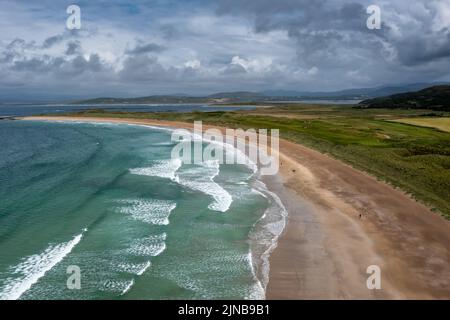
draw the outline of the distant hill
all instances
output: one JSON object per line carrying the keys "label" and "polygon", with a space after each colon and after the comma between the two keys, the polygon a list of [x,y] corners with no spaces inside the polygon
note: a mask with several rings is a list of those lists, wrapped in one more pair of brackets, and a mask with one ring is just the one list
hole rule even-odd
{"label": "distant hill", "polygon": [[434,84],[419,83],[400,86],[388,86],[372,88],[360,88],[329,92],[318,92],[283,90],[270,90],[259,92],[244,91],[230,92],[221,92],[205,96],[191,96],[183,94],[163,95],[155,95],[143,97],[131,98],[116,98],[108,97],[77,101],[73,102],[75,104],[145,104],[168,103],[174,104],[183,103],[214,103],[218,104],[223,103],[268,102],[285,101],[314,100],[360,100],[385,96],[405,92],[420,90],[429,87]]}
{"label": "distant hill", "polygon": [[450,111],[450,85],[441,85],[439,86],[434,86],[418,91],[391,95],[389,96],[365,100],[359,103],[360,106],[366,108],[373,108],[406,109],[425,109],[437,111]]}
{"label": "distant hill", "polygon": [[242,91],[240,92],[225,92],[217,93],[207,96],[207,98],[216,99],[233,99],[244,100],[249,99],[251,100],[260,98],[264,98],[264,95],[260,93],[252,92]]}
{"label": "distant hill", "polygon": [[177,95],[157,95],[153,96],[142,97],[132,98],[115,98],[107,97],[76,101],[72,104],[145,104],[168,103],[176,104],[187,103],[207,103],[209,99],[198,97],[193,97]]}
{"label": "distant hill", "polygon": [[266,101],[269,99],[260,94],[252,92],[224,92],[210,95],[209,96],[199,97],[175,95],[158,95],[134,98],[107,98],[109,97],[77,101],[73,102],[73,104],[148,104],[165,103],[178,104],[185,103],[183,104],[196,103],[222,103],[245,102]]}
{"label": "distant hill", "polygon": [[269,97],[286,97],[293,98],[293,97],[305,99],[311,98],[312,99],[363,99],[380,97],[400,93],[415,91],[420,90],[435,85],[446,85],[449,83],[413,83],[415,84],[410,84],[394,86],[386,86],[367,88],[363,88],[349,89],[337,91],[323,92],[319,91],[317,92],[282,90],[269,90],[261,92],[262,95]]}

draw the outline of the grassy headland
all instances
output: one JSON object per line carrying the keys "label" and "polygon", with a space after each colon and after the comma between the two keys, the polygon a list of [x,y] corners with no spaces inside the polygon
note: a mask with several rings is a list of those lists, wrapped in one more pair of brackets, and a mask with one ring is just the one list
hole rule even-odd
{"label": "grassy headland", "polygon": [[[329,105],[290,104],[269,108],[260,108],[250,111],[220,112],[162,113],[107,112],[102,110],[91,110],[69,115],[71,116],[132,118],[168,120],[190,122],[201,120],[206,124],[238,128],[269,128],[280,129],[281,137],[307,146],[341,160],[378,178],[400,188],[450,219],[450,133],[437,129],[390,121],[407,118],[417,120],[432,115],[428,110],[374,109],[358,109],[351,106]],[[439,113],[437,119],[448,121],[450,113]]]}
{"label": "grassy headland", "polygon": [[441,85],[437,86],[433,86],[419,91],[396,94],[385,97],[380,97],[363,101],[360,104],[361,107],[368,108],[383,108],[387,106],[392,109],[395,108],[405,109],[403,108],[414,109],[424,109],[442,111],[450,111],[450,107],[449,103],[450,97],[450,85]]}

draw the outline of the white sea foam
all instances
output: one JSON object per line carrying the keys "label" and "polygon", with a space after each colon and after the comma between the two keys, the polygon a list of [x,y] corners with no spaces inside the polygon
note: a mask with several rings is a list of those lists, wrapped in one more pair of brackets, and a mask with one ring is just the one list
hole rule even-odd
{"label": "white sea foam", "polygon": [[169,225],[169,217],[172,211],[176,208],[177,204],[173,201],[151,199],[153,200],[133,199],[128,200],[120,200],[119,202],[124,205],[117,209],[122,213],[130,215],[133,219],[147,223],[155,225]]}
{"label": "white sea foam", "polygon": [[127,293],[131,288],[134,284],[134,279],[132,279],[126,286],[122,292],[121,295],[123,295]]}
{"label": "white sea foam", "polygon": [[[167,178],[191,189],[202,192],[213,197],[214,201],[208,207],[209,209],[221,212],[227,212],[233,201],[232,195],[213,180],[220,172],[220,165],[218,160],[211,160],[205,161],[201,164],[202,170],[197,172],[196,176],[192,175],[187,179],[181,179],[177,172],[182,165],[182,159],[169,159],[171,160],[156,161],[152,167],[136,168],[129,170],[132,174]],[[191,135],[192,140],[205,142],[218,145],[224,149],[227,154],[232,154],[238,163],[246,164],[252,170],[253,174],[248,177],[249,180],[257,171],[257,165],[243,152],[231,144],[205,139],[201,136],[193,133]],[[154,128],[150,126],[148,128]]]}
{"label": "white sea foam", "polygon": [[11,277],[6,280],[6,285],[0,290],[0,300],[14,300],[18,299],[36,283],[41,278],[51,269],[64,259],[82,239],[83,233],[81,233],[73,238],[73,240],[56,245],[50,245],[47,249],[40,253],[24,258],[23,261],[16,266],[12,268],[14,274],[20,275],[16,278]]}
{"label": "white sea foam", "polygon": [[225,153],[233,156],[233,160],[237,161],[232,163],[242,164],[245,165],[252,170],[254,175],[257,172],[258,168],[255,162],[250,159],[246,154],[235,146],[229,143],[217,141],[211,139],[207,139],[197,134],[192,134],[191,136],[193,141],[200,141],[208,143],[213,145],[217,145],[223,149]]}
{"label": "white sea foam", "polygon": [[252,190],[253,193],[258,194],[267,199],[268,197],[267,195],[260,191],[254,188]]}
{"label": "white sea foam", "polygon": [[139,275],[139,276],[143,274],[151,265],[151,263],[149,260],[148,262],[144,264],[140,270],[135,274],[138,275]]}
{"label": "white sea foam", "polygon": [[165,239],[166,241],[166,233],[161,233],[163,234],[148,237],[136,240],[127,251],[131,254],[139,256],[150,256],[152,257],[160,255],[166,248]]}
{"label": "white sea foam", "polygon": [[225,146],[226,153],[232,153],[236,158],[236,162],[245,164],[246,166],[252,170],[254,176],[258,170],[256,163],[251,160],[246,154],[234,146],[230,144],[226,143],[224,143],[224,148]]}
{"label": "white sea foam", "polygon": [[267,195],[267,198],[271,200],[271,205],[257,222],[254,226],[250,234],[251,246],[250,254],[257,257],[259,259],[250,259],[252,266],[253,264],[254,275],[261,285],[265,292],[269,279],[270,266],[269,259],[271,253],[276,249],[280,235],[281,235],[286,225],[286,221],[288,213],[278,195],[268,190],[265,184],[258,179],[255,183],[257,190],[262,193]]}
{"label": "white sea foam", "polygon": [[179,181],[180,184],[194,190],[210,195],[214,200],[208,207],[209,209],[222,212],[228,211],[233,201],[232,196],[222,187],[213,180],[220,172],[220,163],[216,160],[211,160],[209,161],[204,161],[200,167],[195,167],[186,171],[185,174],[181,175]]}
{"label": "white sea foam", "polygon": [[251,300],[264,300],[265,298],[265,286],[259,279],[256,273],[255,272],[255,268],[254,266],[252,252],[249,252],[246,258],[247,261],[250,269],[255,280],[255,284],[254,284],[252,289],[248,296],[245,297],[246,299]]}
{"label": "white sea foam", "polygon": [[155,161],[154,165],[150,167],[130,169],[130,173],[137,175],[151,176],[171,179],[173,181],[177,182],[179,181],[178,177],[176,173],[180,167],[181,167],[182,163],[181,159],[170,159],[172,160]]}
{"label": "white sea foam", "polygon": [[101,290],[111,292],[115,292],[121,294],[119,295],[123,295],[126,293],[131,289],[134,284],[134,279],[130,279],[132,280],[109,280],[104,283],[103,288],[101,288]]}
{"label": "white sea foam", "polygon": [[151,262],[150,261],[146,261],[148,262],[135,264],[131,263],[122,263],[118,265],[119,270],[129,273],[137,275],[141,275],[151,266]]}
{"label": "white sea foam", "polygon": [[[220,172],[220,166],[219,161],[215,160],[205,161],[199,166],[187,170],[180,176],[178,171],[182,164],[181,159],[172,159],[170,160],[157,161],[152,167],[131,169],[130,172],[133,174],[167,178],[193,190],[202,192],[213,197],[214,201],[208,207],[209,209],[222,212],[226,212],[229,208],[233,200],[231,195],[222,187],[213,180]],[[151,204],[143,204],[141,204],[134,207],[134,215],[143,218],[142,213],[150,209]],[[172,207],[166,207],[166,211]],[[133,215],[133,212],[129,211],[127,212]]]}
{"label": "white sea foam", "polygon": [[152,129],[162,131],[173,132],[174,130],[173,128],[164,126],[158,126],[146,124],[142,124],[124,123],[117,123],[123,125],[139,127],[143,127],[148,129]]}

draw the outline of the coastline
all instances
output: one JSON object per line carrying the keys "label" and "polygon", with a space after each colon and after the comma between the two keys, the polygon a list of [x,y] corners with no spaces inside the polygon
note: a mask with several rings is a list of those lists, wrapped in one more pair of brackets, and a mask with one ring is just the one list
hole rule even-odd
{"label": "coastline", "polygon": [[[400,191],[339,161],[300,145],[280,139],[280,154],[281,166],[279,175],[263,179],[269,190],[278,195],[289,213],[287,225],[270,257],[270,272],[266,295],[267,299],[383,299],[450,298],[450,222],[439,216]],[[192,129],[192,124],[179,122],[131,119],[71,117],[24,117],[28,120],[110,122]],[[370,265],[379,265],[382,271],[382,290],[368,290],[366,286],[367,277],[366,268]],[[205,125],[204,129],[214,127]]]}

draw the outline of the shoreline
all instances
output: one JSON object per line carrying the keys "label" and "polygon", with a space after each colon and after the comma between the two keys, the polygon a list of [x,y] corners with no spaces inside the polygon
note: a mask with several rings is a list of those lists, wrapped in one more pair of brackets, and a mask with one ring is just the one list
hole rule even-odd
{"label": "shoreline", "polygon": [[[281,165],[279,175],[262,178],[270,191],[279,196],[288,212],[287,224],[275,250],[270,255],[270,272],[266,295],[270,299],[450,299],[450,222],[415,201],[403,192],[345,164],[304,146],[280,139],[280,157]],[[26,117],[18,119],[31,120],[97,122],[110,122],[192,129],[193,125],[189,123],[140,119],[69,117]],[[366,286],[367,275],[366,270],[369,265],[379,265],[382,273],[382,290],[368,290]],[[204,129],[216,127],[204,125]]]}

